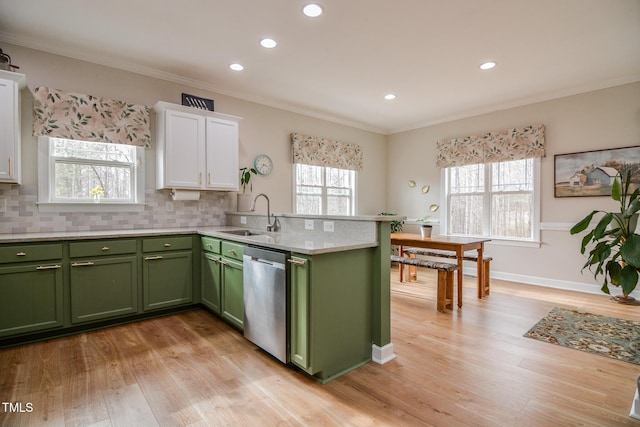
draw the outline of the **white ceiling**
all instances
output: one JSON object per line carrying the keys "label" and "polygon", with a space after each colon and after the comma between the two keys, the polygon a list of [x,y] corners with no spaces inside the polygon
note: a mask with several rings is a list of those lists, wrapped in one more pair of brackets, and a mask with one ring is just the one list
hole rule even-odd
{"label": "white ceiling", "polygon": [[[326,13],[312,20],[300,12],[306,0],[118,0],[98,1],[76,0],[0,0],[0,41],[33,48],[153,76],[386,134],[487,112],[640,80],[640,0],[319,0]],[[258,44],[262,37],[273,37],[280,45],[267,51]],[[480,72],[478,65],[487,60],[497,61],[496,69]],[[238,61],[246,67],[243,72],[232,72],[227,65]],[[398,98],[386,102],[382,96],[392,91]]]}

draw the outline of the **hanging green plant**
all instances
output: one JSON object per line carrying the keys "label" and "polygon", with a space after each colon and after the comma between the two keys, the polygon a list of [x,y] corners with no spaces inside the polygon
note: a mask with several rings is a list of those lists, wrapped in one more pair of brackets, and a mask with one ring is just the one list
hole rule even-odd
{"label": "hanging green plant", "polygon": [[254,168],[242,167],[244,168],[240,168],[240,183],[242,186],[242,191],[244,195],[246,188],[247,185],[251,186],[250,187],[250,193],[252,190],[251,175],[257,175],[257,170]]}

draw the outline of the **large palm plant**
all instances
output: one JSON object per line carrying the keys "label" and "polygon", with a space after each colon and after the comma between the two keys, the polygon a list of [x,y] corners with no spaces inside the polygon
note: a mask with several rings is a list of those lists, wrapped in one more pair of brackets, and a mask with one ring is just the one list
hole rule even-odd
{"label": "large palm plant", "polygon": [[589,226],[594,216],[601,215],[597,224],[583,237],[581,245],[581,254],[585,253],[587,247],[591,247],[587,260],[582,269],[588,268],[593,274],[597,281],[600,275],[603,280],[602,291],[610,295],[609,284],[622,288],[622,295],[621,300],[628,300],[630,293],[634,290],[638,283],[640,268],[640,235],[635,233],[640,207],[640,187],[636,186],[635,190],[630,192],[632,176],[631,170],[627,170],[624,182],[618,177],[614,180],[611,197],[620,204],[620,212],[607,212],[596,209],[571,228],[570,233],[575,234],[582,232]]}

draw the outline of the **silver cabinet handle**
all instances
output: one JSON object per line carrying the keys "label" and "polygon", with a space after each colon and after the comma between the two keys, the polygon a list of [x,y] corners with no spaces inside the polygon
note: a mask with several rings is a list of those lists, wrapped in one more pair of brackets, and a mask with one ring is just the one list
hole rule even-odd
{"label": "silver cabinet handle", "polygon": [[100,249],[103,251],[107,251],[111,249],[107,246],[105,246]]}
{"label": "silver cabinet handle", "polygon": [[211,257],[213,256],[206,255],[206,258],[211,261],[220,263],[221,262],[219,258]]}
{"label": "silver cabinet handle", "polygon": [[164,247],[167,248],[171,247],[171,244],[170,243],[166,243],[165,242]]}
{"label": "silver cabinet handle", "polygon": [[58,269],[62,267],[59,265],[49,265],[47,266],[39,266],[35,269],[38,270],[47,270]]}
{"label": "silver cabinet handle", "polygon": [[144,257],[145,261],[159,260],[164,258],[161,256],[149,256],[149,257]]}
{"label": "silver cabinet handle", "polygon": [[16,256],[25,256],[27,255],[26,252],[20,252],[16,253]]}
{"label": "silver cabinet handle", "polygon": [[288,259],[287,261],[292,264],[299,265],[304,265],[306,264],[306,260]]}
{"label": "silver cabinet handle", "polygon": [[94,263],[89,261],[90,262],[79,262],[73,263],[72,262],[71,267],[81,267],[90,266],[94,266]]}

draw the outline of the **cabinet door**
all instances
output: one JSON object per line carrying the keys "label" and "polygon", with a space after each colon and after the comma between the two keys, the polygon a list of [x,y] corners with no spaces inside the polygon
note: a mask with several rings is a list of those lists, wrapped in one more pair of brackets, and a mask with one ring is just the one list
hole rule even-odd
{"label": "cabinet door", "polygon": [[20,119],[20,108],[18,83],[10,80],[0,79],[0,182],[20,184]]}
{"label": "cabinet door", "polygon": [[239,168],[238,164],[238,123],[226,120],[208,117],[206,120],[206,144],[207,172],[206,189],[229,190],[237,191],[239,185],[238,172]]}
{"label": "cabinet door", "polygon": [[205,168],[205,129],[204,118],[199,115],[176,111],[166,110],[165,115],[164,138],[164,188],[175,188],[200,189],[204,187],[203,176]]}
{"label": "cabinet door", "polygon": [[225,258],[223,258],[222,287],[222,317],[228,320],[239,329],[243,329],[244,317],[244,299],[243,268],[242,263]]}
{"label": "cabinet door", "polygon": [[221,265],[221,256],[203,251],[202,253],[201,268],[201,303],[217,314],[220,314],[221,310],[220,304],[221,300],[221,280],[222,276]]}
{"label": "cabinet door", "polygon": [[290,325],[290,343],[291,361],[298,366],[310,374],[314,373],[311,365],[310,352],[310,259],[294,256],[293,255],[289,261],[291,268],[291,290]]}
{"label": "cabinet door", "polygon": [[71,297],[71,317],[72,323],[80,323],[137,313],[138,309],[137,262],[137,256],[127,256],[123,257],[104,257],[93,259],[74,260],[71,264],[70,273]]}
{"label": "cabinet door", "polygon": [[63,275],[60,263],[50,263],[43,265],[7,265],[0,268],[0,337],[43,330],[63,326]]}
{"label": "cabinet door", "polygon": [[149,254],[144,257],[143,272],[143,288],[144,302],[143,306],[145,311],[169,307],[193,302],[193,285],[192,278],[193,272],[192,251],[180,251],[157,254]]}

